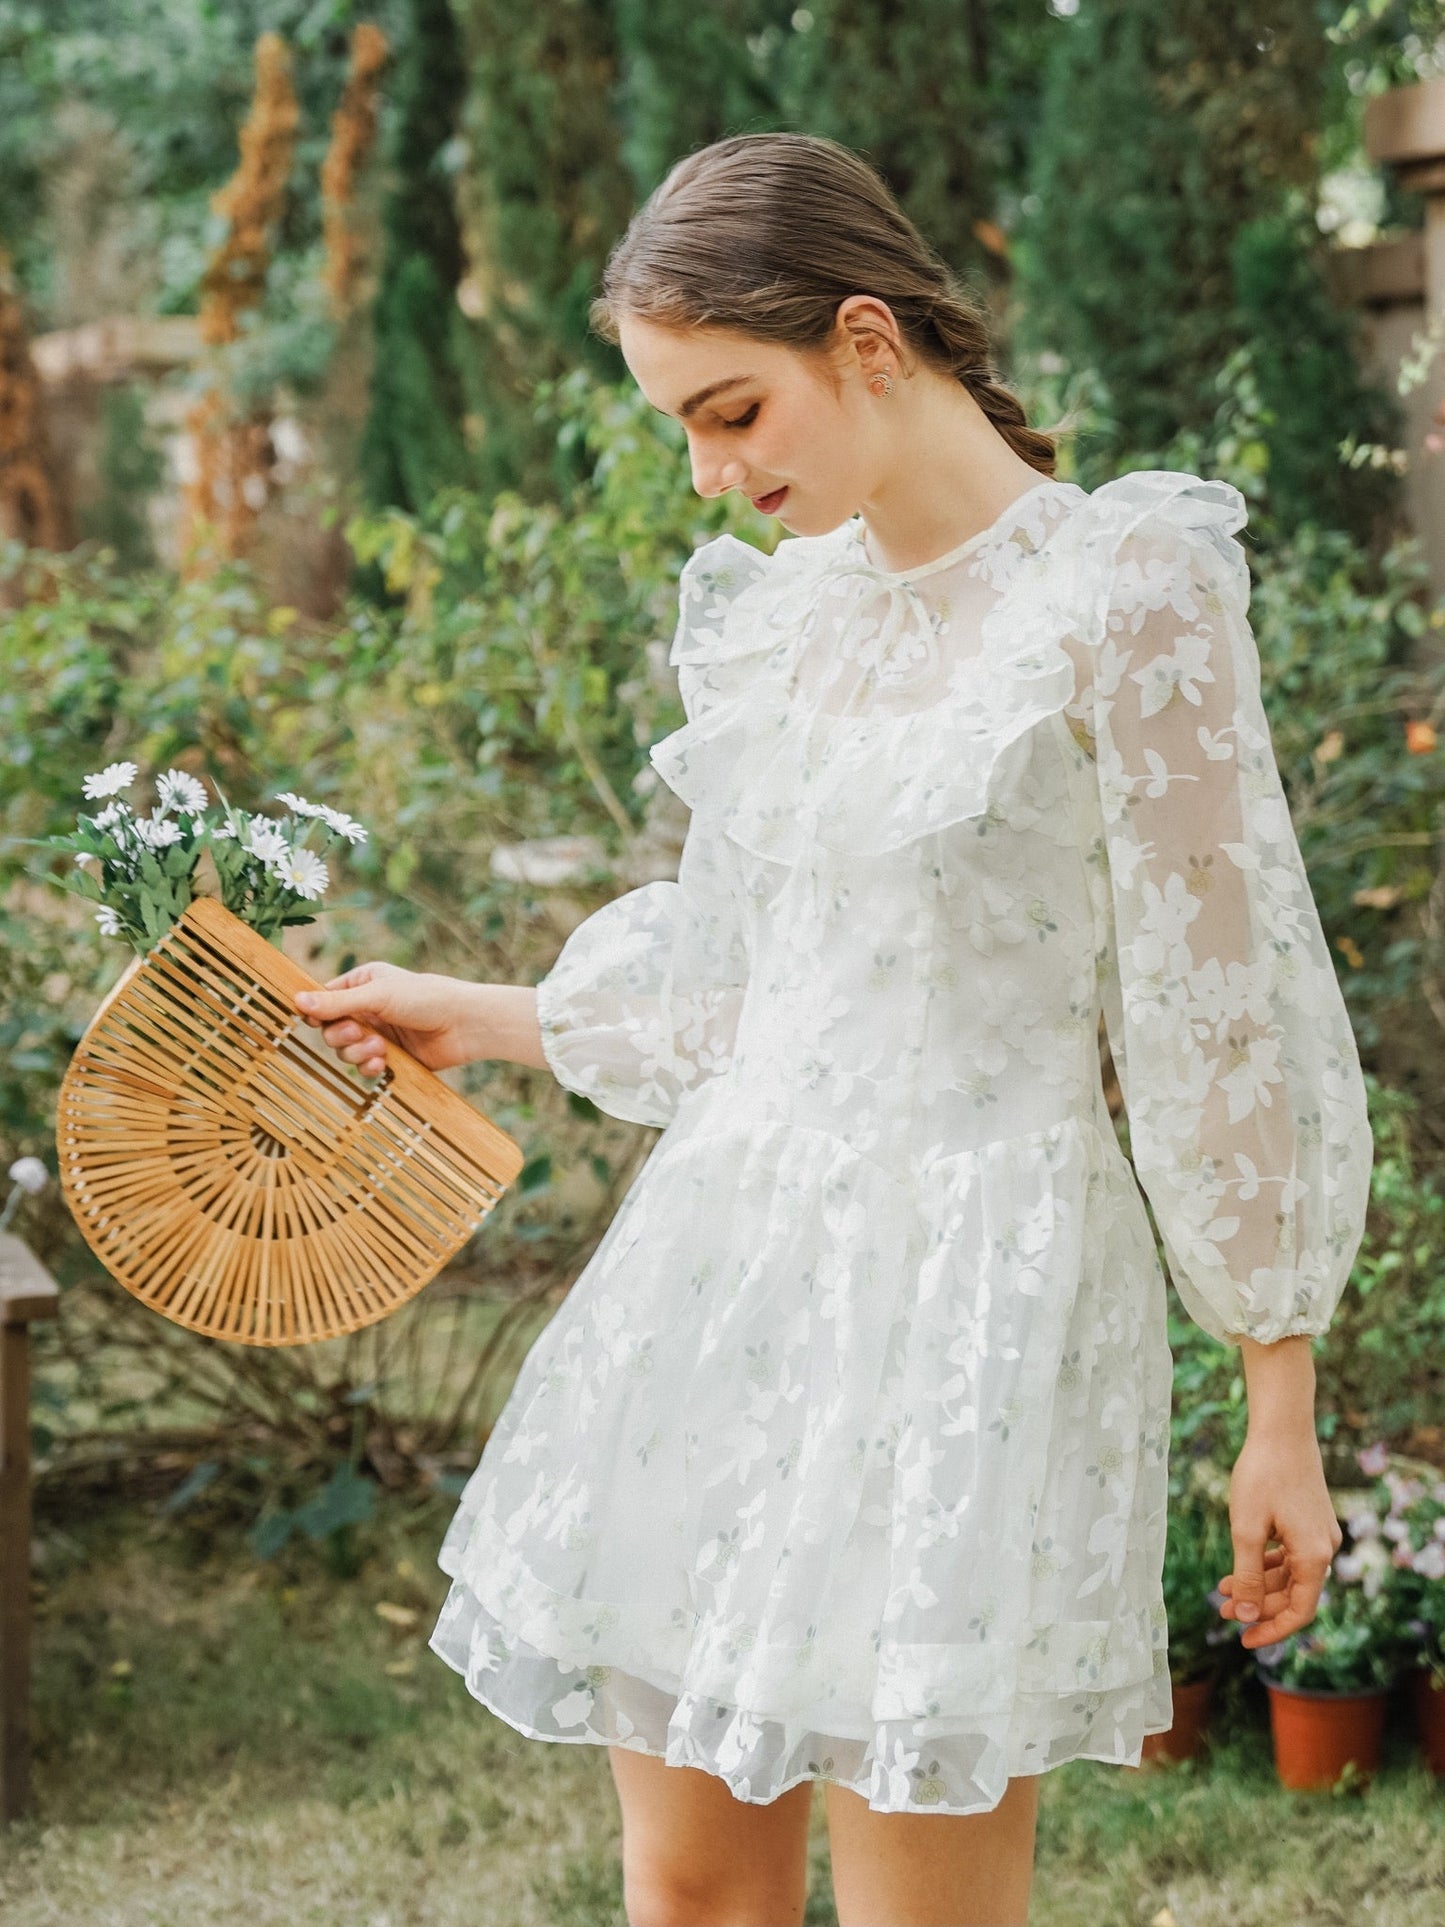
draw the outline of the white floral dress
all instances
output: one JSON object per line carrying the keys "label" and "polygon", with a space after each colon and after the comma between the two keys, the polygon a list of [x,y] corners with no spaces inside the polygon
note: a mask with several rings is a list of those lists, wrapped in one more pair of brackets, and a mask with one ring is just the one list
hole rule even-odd
{"label": "white floral dress", "polygon": [[453,1582],[431,1642],[482,1703],[534,1738],[622,1745],[719,1775],[741,1800],[766,1803],[805,1777],[840,1781],[881,1811],[977,1812],[997,1804],[1009,1779],[1078,1758],[1137,1763],[1143,1737],[1172,1723],[1162,1574],[1171,1388],[1165,1289],[1144,1204],[1102,1097],[1098,1036],[1102,1013],[1127,1099],[1132,1153],[1189,1315],[1224,1342],[1326,1330],[1361,1236],[1372,1153],[1358,1056],[1280,787],[1259,694],[1239,491],[1180,471],[1140,471],[1094,489],[1043,479],[972,540],[911,571],[873,567],[861,518],[764,554],[725,534],[696,550],[683,571],[673,660],[688,721],[652,748],[652,763],[692,809],[678,877],[633,888],[583,921],[537,989],[545,1054],[558,1079],[615,1116],[665,1127],[591,1258],[527,1356],[439,1558]]}

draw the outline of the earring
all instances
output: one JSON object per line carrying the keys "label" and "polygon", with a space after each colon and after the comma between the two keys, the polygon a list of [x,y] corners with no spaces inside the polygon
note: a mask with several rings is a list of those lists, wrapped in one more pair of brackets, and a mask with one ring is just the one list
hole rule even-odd
{"label": "earring", "polygon": [[[880,371],[869,378],[870,386],[885,397],[893,393],[893,382],[890,374],[885,371]],[[881,389],[877,386],[882,383]]]}

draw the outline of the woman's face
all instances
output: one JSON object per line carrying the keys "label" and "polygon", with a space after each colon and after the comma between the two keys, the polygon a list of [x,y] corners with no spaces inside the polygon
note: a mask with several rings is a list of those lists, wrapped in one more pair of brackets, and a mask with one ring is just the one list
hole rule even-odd
{"label": "woman's face", "polygon": [[[867,408],[866,370],[854,351],[840,355],[839,387],[835,392],[821,363],[787,348],[722,328],[670,328],[625,313],[619,320],[620,347],[625,361],[648,402],[682,422],[687,436],[695,491],[707,498],[735,489],[797,534],[825,534],[852,515],[871,492],[883,461],[876,412]],[[896,369],[896,356],[882,358]]]}

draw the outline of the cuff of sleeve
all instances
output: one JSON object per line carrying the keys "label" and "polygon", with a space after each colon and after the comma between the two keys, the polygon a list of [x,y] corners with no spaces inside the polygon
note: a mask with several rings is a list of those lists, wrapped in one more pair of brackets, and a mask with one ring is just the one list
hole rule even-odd
{"label": "cuff of sleeve", "polygon": [[1296,1317],[1283,1320],[1263,1320],[1240,1331],[1229,1331],[1225,1341],[1238,1348],[1241,1337],[1247,1337],[1260,1344],[1270,1344],[1287,1337],[1306,1335],[1312,1339],[1324,1336],[1330,1325],[1305,1317]]}
{"label": "cuff of sleeve", "polygon": [[1185,1311],[1194,1322],[1219,1342],[1238,1350],[1242,1337],[1265,1345],[1295,1335],[1323,1336],[1330,1328],[1331,1316],[1322,1312],[1318,1301],[1312,1311],[1262,1313],[1252,1317],[1244,1310],[1245,1290],[1217,1273],[1211,1280],[1212,1289],[1207,1291],[1176,1262],[1170,1262],[1170,1277]]}
{"label": "cuff of sleeve", "polygon": [[536,995],[536,1012],[541,1039],[543,1055],[554,1077],[567,1089],[577,1088],[563,1070],[558,1049],[558,1043],[565,1027],[562,1021],[558,988],[552,980],[554,973],[550,971],[540,979],[535,987]]}

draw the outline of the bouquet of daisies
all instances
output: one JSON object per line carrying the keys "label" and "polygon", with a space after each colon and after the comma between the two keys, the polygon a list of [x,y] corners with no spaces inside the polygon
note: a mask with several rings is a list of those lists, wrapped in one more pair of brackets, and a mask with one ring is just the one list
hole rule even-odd
{"label": "bouquet of daisies", "polygon": [[284,926],[315,921],[312,909],[331,881],[324,853],[338,843],[364,843],[367,831],[342,812],[284,791],[275,798],[286,813],[277,817],[239,810],[219,793],[213,803],[199,777],[173,768],[156,779],[154,805],[144,814],[127,800],[138,778],[137,764],[124,760],[84,778],[83,798],[101,807],[79,814],[75,832],[45,839],[45,846],[73,855],[72,870],[54,882],[96,904],[96,920],[105,935],[126,940],[143,956],[161,939],[197,895],[197,868],[208,851],[222,904],[272,942]]}

